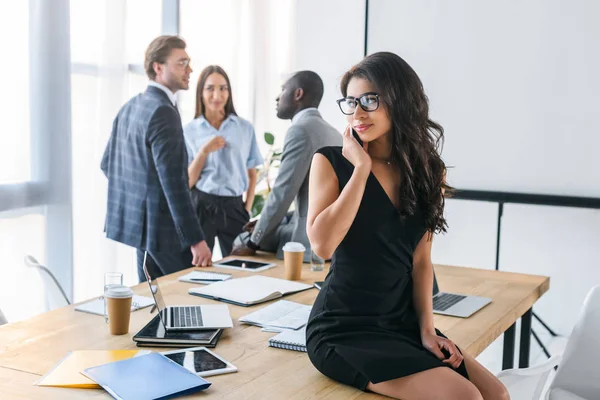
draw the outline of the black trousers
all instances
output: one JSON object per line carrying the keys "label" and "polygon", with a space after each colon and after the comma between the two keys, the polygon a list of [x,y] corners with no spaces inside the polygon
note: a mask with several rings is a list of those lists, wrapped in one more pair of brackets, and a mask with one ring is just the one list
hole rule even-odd
{"label": "black trousers", "polygon": [[202,231],[203,231],[208,246],[212,251],[216,236],[218,239],[223,257],[227,256],[231,253],[234,239],[243,231],[243,227],[249,220],[250,216],[246,210],[241,196],[219,196],[206,193],[200,191],[193,187],[191,193],[192,200],[199,218]]}
{"label": "black trousers", "polygon": [[[186,251],[178,252],[148,252],[146,263],[146,266],[152,279],[166,275],[192,267],[192,256],[189,247]],[[140,282],[143,282],[147,280],[143,270],[144,250],[137,249],[137,269]]]}

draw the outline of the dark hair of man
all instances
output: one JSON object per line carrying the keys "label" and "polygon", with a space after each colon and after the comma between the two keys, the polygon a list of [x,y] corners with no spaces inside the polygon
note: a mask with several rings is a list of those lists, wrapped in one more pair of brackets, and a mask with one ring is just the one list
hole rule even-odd
{"label": "dark hair of man", "polygon": [[186,49],[186,44],[184,40],[177,36],[166,36],[159,36],[152,41],[145,52],[145,56],[144,67],[147,75],[150,80],[156,80],[156,74],[153,67],[154,62],[161,64],[165,63],[170,54],[173,49]]}
{"label": "dark hair of man", "polygon": [[205,114],[205,107],[202,95],[206,81],[211,74],[217,73],[223,76],[227,83],[229,94],[228,99],[225,105],[225,118],[232,114],[237,116],[233,102],[231,84],[228,76],[222,67],[215,65],[211,65],[204,68],[200,74],[196,90],[196,106],[194,119]]}
{"label": "dark hair of man", "polygon": [[291,80],[292,86],[296,89],[301,88],[303,91],[303,95],[300,101],[305,107],[313,107],[317,108],[319,105],[323,96],[324,90],[323,82],[319,75],[312,71],[299,71],[292,76]]}
{"label": "dark hair of man", "polygon": [[392,158],[398,167],[400,174],[400,214],[404,216],[413,215],[418,212],[424,217],[427,230],[432,233],[446,232],[447,222],[443,215],[444,205],[443,191],[449,194],[453,189],[444,183],[446,167],[440,155],[444,132],[443,127],[429,118],[429,104],[421,80],[413,69],[398,55],[388,52],[379,52],[367,56],[344,75],[341,82],[341,90],[344,98],[347,94],[347,88],[351,78],[361,78],[369,81],[375,88],[391,120],[392,150]]}

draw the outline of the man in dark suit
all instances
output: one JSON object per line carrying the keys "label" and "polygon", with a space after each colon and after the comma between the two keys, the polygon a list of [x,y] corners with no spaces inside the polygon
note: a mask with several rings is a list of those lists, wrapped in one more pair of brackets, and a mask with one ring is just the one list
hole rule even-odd
{"label": "man in dark suit", "polygon": [[[134,97],[122,107],[113,123],[113,129],[101,163],[101,168],[108,179],[108,197],[105,229],[107,237],[137,249],[137,264],[140,281],[146,280],[142,267],[145,250],[148,254],[146,265],[152,277],[165,275],[195,265],[211,265],[211,255],[192,204],[188,185],[187,158],[181,121],[176,105],[175,91],[189,89],[190,60],[185,50],[186,44],[181,38],[174,36],[161,36],[152,41],[145,53],[145,69],[150,81],[146,91]],[[188,252],[184,252],[189,247],[191,251],[191,261]]]}

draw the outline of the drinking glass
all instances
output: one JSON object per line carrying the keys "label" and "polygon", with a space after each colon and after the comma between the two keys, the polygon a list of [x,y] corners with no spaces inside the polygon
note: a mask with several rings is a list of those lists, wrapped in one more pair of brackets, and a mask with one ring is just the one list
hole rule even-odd
{"label": "drinking glass", "polygon": [[324,269],[324,260],[317,255],[311,249],[311,271],[323,271]]}

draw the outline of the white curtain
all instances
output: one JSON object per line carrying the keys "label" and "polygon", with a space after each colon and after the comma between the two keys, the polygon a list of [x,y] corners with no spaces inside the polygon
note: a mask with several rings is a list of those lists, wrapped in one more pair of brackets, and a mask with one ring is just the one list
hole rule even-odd
{"label": "white curtain", "polygon": [[105,272],[123,272],[124,283],[129,285],[137,283],[137,275],[135,265],[135,253],[133,249],[105,238],[104,231],[104,221],[106,209],[107,181],[100,169],[100,161],[111,131],[112,122],[119,109],[128,98],[128,65],[126,59],[125,32],[126,26],[126,2],[121,0],[95,1],[71,0],[71,6],[73,62],[72,75],[73,139],[72,146],[73,175],[74,299],[79,301],[101,294]]}

